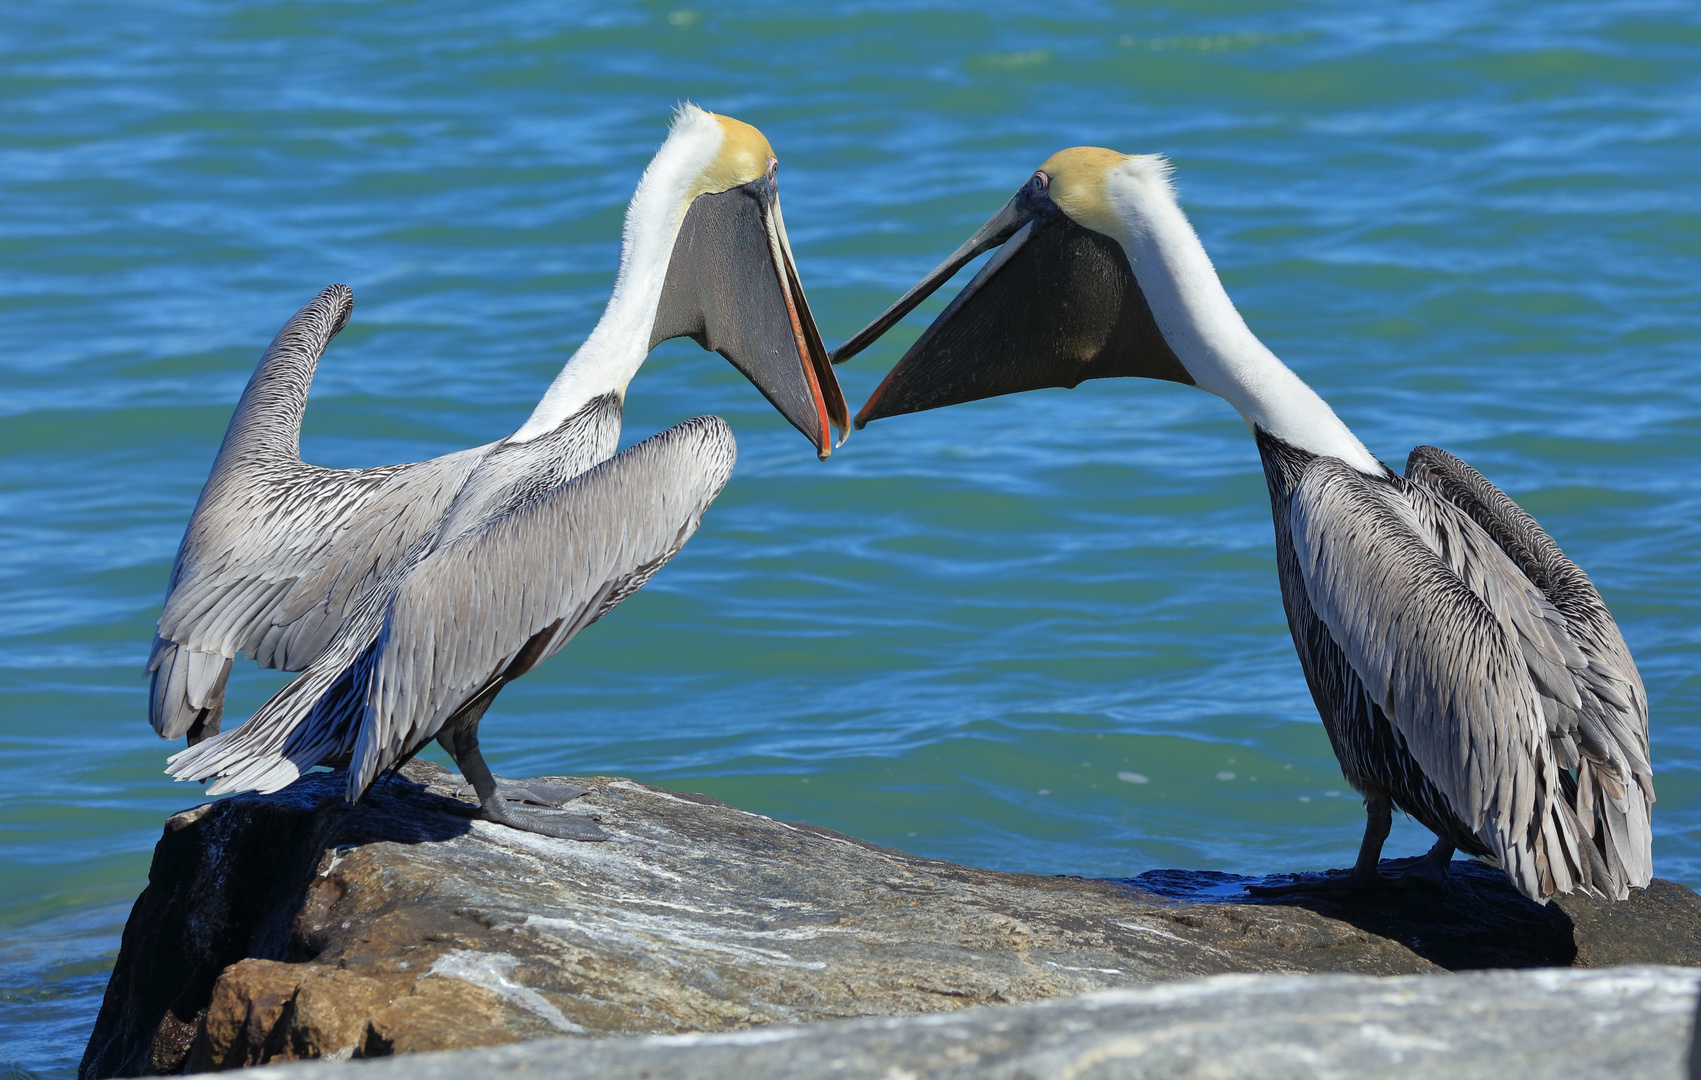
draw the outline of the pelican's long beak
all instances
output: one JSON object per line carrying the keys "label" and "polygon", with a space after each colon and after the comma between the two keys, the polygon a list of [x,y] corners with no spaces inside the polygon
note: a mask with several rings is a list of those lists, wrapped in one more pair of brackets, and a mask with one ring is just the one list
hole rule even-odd
{"label": "pelican's long beak", "polygon": [[1000,211],[949,257],[890,306],[878,317],[832,353],[832,363],[841,364],[864,350],[972,260],[992,248],[1006,242],[1043,209],[1030,196],[1029,186],[1025,186]]}
{"label": "pelican's long beak", "polygon": [[741,186],[695,198],[687,211],[671,256],[651,337],[651,347],[671,337],[690,336],[706,349],[718,352],[742,372],[784,417],[808,437],[824,461],[834,447],[830,426],[848,435],[848,409],[805,298],[786,235],[777,193],[775,162],[770,158],[766,176]]}
{"label": "pelican's long beak", "polygon": [[874,341],[976,256],[1001,244],[1003,248],[985,264],[892,369],[854,419],[859,429],[871,420],[1043,387],[1073,387],[1087,378],[1136,375],[1193,383],[1155,323],[1121,245],[1115,239],[1074,222],[1048,195],[1050,178],[1042,170],[953,255],[833,354],[834,363],[843,362]]}

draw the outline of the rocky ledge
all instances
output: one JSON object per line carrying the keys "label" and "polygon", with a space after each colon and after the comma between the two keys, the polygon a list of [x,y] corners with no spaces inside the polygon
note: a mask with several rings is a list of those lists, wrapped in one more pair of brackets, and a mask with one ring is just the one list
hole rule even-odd
{"label": "rocky ledge", "polygon": [[812,826],[789,824],[616,777],[573,781],[591,789],[564,812],[594,815],[611,838],[601,844],[549,839],[474,820],[453,774],[416,761],[357,808],[342,805],[340,777],[316,774],[275,795],[240,797],[191,809],[168,820],[145,890],[137,902],[80,1073],[85,1078],[211,1070],[296,1059],[365,1057],[559,1037],[724,1032],[764,1025],[900,1016],[1017,1003],[1224,973],[1418,974],[1491,967],[1701,964],[1701,896],[1664,880],[1616,905],[1572,897],[1542,908],[1517,896],[1494,871],[1457,861],[1448,893],[1399,892],[1349,905],[1323,898],[1247,899],[1234,876],[1158,871],[1132,879],[1104,880],[997,873],[907,855]]}
{"label": "rocky ledge", "polygon": [[384,1062],[258,1069],[253,1080],[352,1080],[428,1080],[747,1080],[752,1077],[832,1077],[836,1080],[1397,1080],[1443,1077],[1453,1080],[1603,1080],[1693,1080],[1691,1039],[1696,969],[1644,966],[1586,970],[1542,969],[1433,976],[1227,975],[1109,991],[1039,1003],[901,1018],[814,1024],[720,1034],[582,1040],[549,1039],[490,1049],[431,1054]]}

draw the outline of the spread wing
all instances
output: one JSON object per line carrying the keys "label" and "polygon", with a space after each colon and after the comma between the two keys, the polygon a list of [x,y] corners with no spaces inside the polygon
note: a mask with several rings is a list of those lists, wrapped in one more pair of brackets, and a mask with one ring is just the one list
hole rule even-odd
{"label": "spread wing", "polygon": [[[1485,842],[1524,893],[1537,899],[1580,887],[1620,896],[1649,879],[1645,803],[1639,824],[1642,840],[1601,844],[1577,782],[1584,749],[1579,725],[1566,720],[1585,711],[1579,684],[1588,682],[1589,661],[1564,614],[1468,513],[1423,483],[1371,477],[1325,457],[1308,467],[1294,493],[1289,522],[1308,598],[1363,684],[1455,814]],[[1625,832],[1635,832],[1635,800],[1625,799]]]}
{"label": "spread wing", "polygon": [[300,424],[317,361],[352,312],[352,292],[344,285],[332,285],[290,319],[270,345],[244,391],[178,551],[148,667],[153,676],[149,719],[164,738],[217,732],[230,665],[239,650],[266,667],[300,671],[323,651],[356,603],[415,541],[433,529],[484,450],[465,451],[425,462],[358,470],[335,470],[306,465],[299,460]]}
{"label": "spread wing", "polygon": [[642,585],[682,547],[729,478],[737,449],[726,422],[710,416],[696,418],[659,434],[531,500],[493,516],[437,548],[405,577],[389,610],[379,640],[362,723],[350,769],[349,798],[357,798],[381,771],[437,734],[447,720],[474,699],[525,673]]}

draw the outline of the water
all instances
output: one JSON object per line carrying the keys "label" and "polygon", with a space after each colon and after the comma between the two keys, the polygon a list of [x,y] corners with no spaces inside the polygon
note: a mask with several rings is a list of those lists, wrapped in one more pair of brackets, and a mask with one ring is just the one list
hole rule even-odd
{"label": "water", "polygon": [[[357,313],[323,364],[305,427],[308,459],[339,466],[419,459],[511,432],[594,321],[609,288],[623,203],[682,97],[759,124],[778,149],[789,231],[825,338],[841,342],[981,223],[1052,150],[1080,142],[1173,155],[1184,203],[1251,324],[1389,462],[1426,441],[1460,452],[1534,512],[1601,586],[1641,666],[1654,708],[1656,872],[1701,885],[1701,527],[1700,209],[1701,13],[1681,2],[1499,3],[859,4],[809,14],[785,5],[180,3],[14,4],[0,33],[0,821],[0,1055],[44,1076],[71,1076],[163,818],[196,798],[159,774],[166,749],[146,727],[142,663],[173,551],[242,382],[281,321],[329,281],[353,286]],[[659,349],[630,390],[628,441],[703,411],[728,417],[742,445],[738,473],[685,552],[647,589],[501,698],[484,729],[498,771],[621,773],[941,858],[1015,870],[1123,876],[1166,865],[1251,872],[1347,864],[1362,826],[1304,689],[1278,604],[1266,498],[1253,444],[1227,405],[1185,387],[1119,380],[880,421],[823,465],[728,365],[684,342]],[[940,300],[841,372],[854,410]],[[228,713],[239,720],[282,681],[239,666]],[[1428,836],[1404,822],[1389,853],[1421,851]]]}

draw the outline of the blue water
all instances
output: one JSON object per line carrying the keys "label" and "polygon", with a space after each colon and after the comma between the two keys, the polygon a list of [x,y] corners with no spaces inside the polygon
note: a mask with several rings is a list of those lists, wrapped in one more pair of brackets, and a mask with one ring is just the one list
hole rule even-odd
{"label": "blue water", "polygon": [[[1701,364],[1701,8],[1674,2],[1351,3],[714,5],[180,2],[14,4],[0,28],[0,963],[0,1056],[51,1077],[72,1075],[163,817],[197,799],[159,774],[167,749],[146,727],[142,664],[175,546],[242,382],[281,321],[328,282],[352,285],[356,316],[322,364],[305,427],[304,454],[323,465],[362,465],[432,456],[511,432],[595,320],[610,286],[624,201],[681,98],[757,123],[778,149],[788,228],[824,337],[841,342],[980,224],[1051,151],[1080,142],[1173,156],[1183,202],[1249,322],[1390,463],[1425,441],[1459,452],[1533,511],[1602,588],[1640,664],[1654,709],[1656,872],[1701,885]],[[741,441],[739,471],[685,552],[640,594],[502,697],[483,729],[498,772],[621,773],[933,856],[1015,870],[1123,876],[1166,865],[1253,872],[1347,864],[1362,828],[1303,685],[1279,605],[1264,484],[1247,431],[1223,402],[1179,385],[1112,380],[878,422],[825,463],[720,359],[676,342],[659,349],[630,389],[628,442],[702,411],[727,416]],[[854,410],[942,300],[840,371]],[[247,665],[234,678],[229,716],[239,720],[282,682]],[[1389,854],[1421,851],[1427,834],[1401,823]]]}

